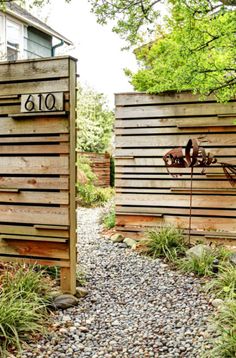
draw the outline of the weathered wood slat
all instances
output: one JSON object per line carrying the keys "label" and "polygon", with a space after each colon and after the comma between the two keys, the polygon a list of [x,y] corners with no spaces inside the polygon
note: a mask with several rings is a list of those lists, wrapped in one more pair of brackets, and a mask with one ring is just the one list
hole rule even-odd
{"label": "weathered wood slat", "polygon": [[59,228],[55,229],[46,229],[40,228],[40,229],[35,226],[29,226],[13,224],[12,225],[6,224],[0,224],[0,230],[1,234],[18,235],[27,235],[31,236],[48,237],[55,237],[68,238],[69,236],[69,227],[67,227],[67,231],[65,231],[63,226],[60,230],[60,225],[56,226]]}
{"label": "weathered wood slat", "polygon": [[33,120],[31,119],[14,120],[13,118],[9,117],[0,117],[0,135],[8,135],[6,134],[12,135],[25,134],[23,135],[30,134],[46,134],[69,133],[69,123],[68,119],[64,118],[58,118],[55,113],[54,116],[50,118],[51,117],[39,117]]}
{"label": "weathered wood slat", "polygon": [[[116,136],[116,143],[117,147],[121,147],[125,148],[134,147],[140,148],[141,147],[158,147],[156,146],[168,148],[171,146],[177,147],[186,145],[189,139],[189,135],[184,134],[177,136],[157,135],[153,135],[145,136],[147,135],[139,136]],[[226,133],[212,134],[200,134],[191,137],[197,139],[200,143],[206,147],[213,146],[234,146],[236,142],[236,133]]]}
{"label": "weathered wood slat", "polygon": [[0,250],[1,254],[26,256],[37,257],[53,258],[58,259],[69,259],[69,254],[68,245],[62,243],[44,242],[40,242],[27,240],[23,241],[19,240],[7,240],[2,239],[0,242]]}
{"label": "weathered wood slat", "polygon": [[47,204],[60,204],[67,205],[69,202],[68,192],[61,191],[59,192],[51,192],[29,191],[20,191],[17,193],[5,193],[1,191],[0,192],[0,203],[24,203]]}
{"label": "weathered wood slat", "polygon": [[[69,89],[69,82],[67,78],[58,80],[56,79],[52,81],[40,81],[24,82],[17,90],[17,91],[19,95],[31,93],[37,93],[58,92],[67,92]],[[16,93],[15,83],[7,83],[1,84],[0,82],[0,91],[1,95],[11,95]],[[20,113],[20,108],[19,106],[18,112],[13,112],[16,113]],[[7,114],[7,110],[5,113]]]}
{"label": "weathered wood slat", "polygon": [[[201,100],[200,97],[189,92],[182,92],[180,93],[172,92],[160,94],[158,96],[144,93],[137,93],[134,92],[130,93],[119,93],[115,95],[115,102],[116,106],[124,106],[141,105],[139,104],[145,105],[166,104],[166,103],[170,104],[194,102],[198,102]],[[216,101],[215,97],[211,95],[212,96],[207,96],[204,100],[204,102],[209,102]]]}
{"label": "weathered wood slat", "polygon": [[6,188],[28,189],[35,189],[39,190],[52,189],[57,190],[61,189],[68,190],[68,178],[66,177],[53,178],[29,177],[16,177],[4,176],[0,176],[0,188]]}
{"label": "weathered wood slat", "polygon": [[[178,188],[174,187],[176,188],[163,189],[153,188],[116,188],[116,193],[131,193],[129,194],[136,193],[141,193],[146,194],[144,193],[155,194],[165,194],[163,193],[170,194],[174,194],[178,193],[189,194],[189,196],[191,192],[190,188]],[[193,188],[192,191],[193,194],[225,194],[236,195],[236,189],[234,188],[230,189],[230,188],[223,189],[219,188],[197,188],[199,189]]]}
{"label": "weathered wood slat", "polygon": [[30,153],[30,155],[35,154],[68,154],[69,150],[68,144],[66,143],[60,143],[62,144],[58,144],[50,145],[51,144],[43,145],[44,144],[38,145],[31,144],[25,145],[0,145],[0,155],[15,154],[15,155],[24,154],[26,155]]}
{"label": "weathered wood slat", "polygon": [[[116,187],[120,188],[121,187],[128,188],[132,187],[133,188],[151,188],[155,187],[160,188],[169,188],[173,187],[182,188],[190,188],[190,180],[186,180],[185,178],[178,179],[172,178],[170,175],[169,178],[163,180],[153,179],[143,179],[139,180],[135,179],[116,179]],[[199,180],[193,180],[193,186],[196,190],[196,188],[222,188],[220,189],[228,188],[232,188],[232,187],[227,179],[220,180],[209,178],[211,179],[206,179],[201,181]]]}
{"label": "weathered wood slat", "polygon": [[182,135],[184,133],[188,133],[189,137],[192,133],[192,137],[196,135],[196,133],[200,133],[202,134],[215,132],[218,133],[227,132],[231,133],[236,131],[236,125],[233,125],[233,120],[232,118],[231,124],[226,126],[210,126],[204,125],[206,126],[198,128],[200,127],[192,128],[190,125],[190,128],[186,128],[182,129],[183,128],[170,127],[164,128],[160,127],[156,128],[157,127],[143,128],[117,128],[115,131],[116,135],[120,135],[124,136],[133,135],[135,136],[140,135],[150,134],[155,135],[153,134],[161,135],[159,134],[168,135],[178,134]]}
{"label": "weathered wood slat", "polygon": [[[124,169],[124,171],[128,171],[126,170],[130,168],[130,170],[137,171],[141,171],[143,167],[144,172],[150,171],[152,167],[153,168],[153,172],[157,172],[160,169],[155,167],[164,167],[165,164],[163,158],[157,157],[148,158],[144,157],[145,158],[135,157],[130,157],[126,156],[128,157],[117,157],[116,160],[116,172],[118,173]],[[235,159],[231,157],[224,157],[224,159],[219,159],[219,162],[222,161],[233,164],[235,163]],[[219,168],[221,167],[219,163],[215,163],[211,168],[207,168],[208,172],[213,170],[215,172],[215,168]],[[199,170],[203,170],[200,168],[196,168],[195,166],[194,171],[196,174]],[[185,169],[183,168],[175,169],[177,168],[172,168],[172,171],[175,171]],[[189,170],[187,167],[187,171],[189,172]]]}
{"label": "weathered wood slat", "polygon": [[64,58],[58,58],[54,57],[51,61],[40,60],[34,61],[35,60],[27,61],[22,61],[2,63],[1,66],[1,73],[0,82],[15,82],[28,79],[33,80],[43,80],[51,78],[57,78],[68,77],[68,68],[67,70],[68,63],[68,59]]}
{"label": "weathered wood slat", "polygon": [[200,102],[192,104],[177,104],[173,106],[167,105],[140,106],[124,107],[116,107],[116,118],[137,118],[166,117],[170,117],[192,116],[209,115],[234,114],[236,111],[236,102],[230,102],[226,104],[214,103],[203,103]]}
{"label": "weathered wood slat", "polygon": [[37,241],[41,242],[41,244],[45,242],[52,242],[65,243],[68,241],[68,237],[67,239],[65,238],[49,237],[31,236],[16,235],[6,234],[1,234],[0,237],[1,240],[5,240],[5,241],[9,240],[26,241]]}
{"label": "weathered wood slat", "polygon": [[[155,157],[157,156],[162,158],[165,153],[166,155],[167,149],[165,148],[154,147],[152,148],[116,148],[115,153],[116,158],[120,157],[119,156],[123,157],[127,156],[132,157]],[[220,158],[223,156],[230,157],[230,156],[235,157],[236,155],[236,147],[230,147],[230,149],[226,147],[213,148],[210,146],[208,146],[207,149],[210,153]],[[169,149],[174,148],[174,146],[170,145]],[[184,146],[187,143],[183,143]]]}
{"label": "weathered wood slat", "polygon": [[[189,218],[180,216],[171,216],[165,215],[161,218],[149,216],[148,217],[144,216],[135,216],[129,215],[131,216],[125,215],[118,215],[115,223],[119,226],[141,226],[150,227],[168,225],[172,225],[177,226],[183,228],[188,228],[189,222]],[[214,218],[202,217],[192,217],[192,230],[202,230],[206,231],[215,230],[222,230],[222,226],[224,226],[224,230],[232,233],[234,231],[236,236],[236,219],[230,218],[221,218],[219,221]]]}
{"label": "weathered wood slat", "polygon": [[[158,194],[156,195],[140,194],[126,194],[125,195],[119,194],[116,195],[116,205],[136,205],[138,206],[143,205],[157,206],[166,207],[164,206],[173,207],[189,207],[189,195],[179,194],[181,195],[170,195],[166,194],[164,195]],[[220,196],[214,195],[210,196],[208,195],[204,197],[203,195],[194,195],[192,201],[192,206],[195,208],[220,208],[225,209],[227,206],[227,209],[236,209],[236,202],[235,197],[229,196]]]}
{"label": "weathered wood slat", "polygon": [[[153,206],[149,204],[148,206],[142,203],[139,207],[137,202],[135,205],[133,202],[128,205],[122,204],[123,205],[116,204],[116,211],[120,213],[121,211],[128,213],[129,211],[131,216],[133,212],[149,213],[151,217],[152,212],[156,214],[171,215],[176,215],[174,216],[182,215],[189,216],[189,208],[175,207],[169,207]],[[208,217],[208,216],[217,218],[216,220],[223,217],[229,217],[236,218],[236,210],[230,210],[219,208],[215,208],[211,209],[207,208],[195,208],[195,206],[192,210],[192,215],[197,216]]]}
{"label": "weathered wood slat", "polygon": [[31,143],[43,143],[68,142],[68,135],[66,134],[60,134],[62,135],[57,135],[53,136],[49,135],[41,136],[17,136],[1,137],[0,135],[0,144],[7,143],[26,143],[24,144]]}
{"label": "weathered wood slat", "polygon": [[[231,127],[236,125],[234,123],[236,118],[236,114],[229,117],[222,118],[218,116],[191,117],[179,118],[171,117],[173,118],[147,118],[131,119],[133,118],[127,119],[117,119],[114,126],[118,129],[139,128],[146,128],[159,127],[163,129],[163,130],[167,130],[166,126],[167,127],[174,127],[183,128],[182,131],[186,129],[191,127],[197,129],[195,130],[203,131],[207,129],[208,126],[213,128],[221,126],[225,127],[229,126]],[[192,129],[189,130],[192,131]]]}
{"label": "weathered wood slat", "polygon": [[[146,168],[143,166],[117,166],[116,174],[117,176],[122,177],[121,173],[122,174],[135,176],[137,173],[137,176],[143,175],[143,179],[147,175],[152,175],[152,177],[159,174],[166,174],[168,173],[166,167],[156,166],[147,166]],[[212,175],[221,174],[225,177],[223,170],[221,166],[217,166],[219,167],[206,168],[208,169],[203,174],[202,172],[202,168],[194,168],[194,175],[199,175],[201,174],[207,176]],[[189,175],[191,170],[192,169],[186,168],[181,168],[177,171],[176,168],[169,168],[169,172],[173,175],[181,175],[182,179],[186,178],[185,177],[184,175]]]}
{"label": "weathered wood slat", "polygon": [[63,225],[69,225],[68,208],[64,207],[54,207],[38,206],[4,205],[0,205],[0,221],[2,222],[30,224]]}
{"label": "weathered wood slat", "polygon": [[34,175],[41,174],[47,175],[64,174],[68,174],[69,169],[68,166],[68,157],[0,157],[0,175],[7,174],[36,174]]}

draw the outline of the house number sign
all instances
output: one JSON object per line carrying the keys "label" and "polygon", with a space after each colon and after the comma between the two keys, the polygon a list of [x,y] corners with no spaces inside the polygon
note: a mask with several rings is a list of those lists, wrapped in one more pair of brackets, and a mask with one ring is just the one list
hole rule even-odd
{"label": "house number sign", "polygon": [[42,112],[63,111],[64,109],[64,99],[63,92],[59,92],[55,93],[50,92],[50,93],[29,94],[23,95],[21,97],[21,112]]}

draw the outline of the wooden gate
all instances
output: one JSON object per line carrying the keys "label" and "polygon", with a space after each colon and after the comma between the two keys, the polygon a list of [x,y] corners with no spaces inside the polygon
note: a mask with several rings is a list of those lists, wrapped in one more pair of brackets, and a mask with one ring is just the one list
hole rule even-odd
{"label": "wooden gate", "polygon": [[76,226],[75,203],[75,103],[76,61],[68,57],[0,63],[0,261],[21,261],[46,265],[56,265],[61,267],[61,286],[63,291],[74,293],[76,288],[75,268],[76,264]]}
{"label": "wooden gate", "polygon": [[[186,229],[188,228],[190,183],[190,168],[172,170],[173,173],[181,172],[181,176],[174,178],[167,173],[162,157],[171,149],[180,146],[185,146],[189,138],[195,138],[220,161],[236,165],[236,127],[234,123],[236,119],[236,101],[232,101],[226,104],[217,103],[211,96],[202,103],[197,96],[184,92],[179,94],[149,95],[140,93],[122,94],[116,94],[116,201],[117,229],[127,235],[136,237],[141,233],[151,227],[169,224],[178,225]],[[224,174],[221,167],[216,165],[207,169],[206,173],[202,174],[200,168],[194,168],[193,191],[192,230],[191,234],[193,239],[204,239],[216,242],[225,242],[236,247],[236,188],[231,186]]]}

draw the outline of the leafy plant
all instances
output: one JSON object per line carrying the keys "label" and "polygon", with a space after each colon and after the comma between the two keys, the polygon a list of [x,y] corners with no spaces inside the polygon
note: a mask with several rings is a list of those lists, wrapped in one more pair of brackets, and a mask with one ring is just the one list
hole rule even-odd
{"label": "leafy plant", "polygon": [[96,187],[92,184],[79,184],[78,182],[77,187],[78,197],[78,201],[81,206],[88,207],[101,206],[103,205],[112,198],[114,194],[114,190],[111,188],[106,188]]}
{"label": "leafy plant", "polygon": [[79,267],[77,270],[76,275],[76,280],[78,285],[81,286],[85,286],[87,282],[86,279],[86,275],[83,269],[84,268]]}
{"label": "leafy plant", "polygon": [[208,290],[212,292],[217,296],[224,299],[235,299],[236,297],[236,267],[230,264],[227,264],[220,267],[220,271],[216,278],[215,278],[208,283],[207,288]]}
{"label": "leafy plant", "polygon": [[162,257],[172,261],[176,260],[178,256],[183,254],[186,249],[186,245],[183,234],[182,230],[179,229],[173,226],[167,226],[162,228],[161,226],[159,230],[150,230],[147,234],[147,238],[140,240],[139,244],[137,245],[137,249],[141,252],[145,254],[154,258]]}
{"label": "leafy plant", "polygon": [[114,227],[115,227],[115,222],[116,218],[115,213],[115,209],[113,208],[103,219],[103,226],[104,224],[105,228],[110,229]]}
{"label": "leafy plant", "polygon": [[182,258],[178,260],[177,265],[182,271],[195,273],[196,274],[200,276],[211,276],[215,274],[214,271],[214,263],[216,259],[217,261],[222,263],[226,261],[227,260],[230,253],[229,251],[222,246],[215,248],[208,252],[208,251],[204,252],[203,255],[197,256],[191,256]]}
{"label": "leafy plant", "polygon": [[207,353],[207,358],[231,358],[236,356],[236,300],[231,300],[226,302],[222,305],[217,313],[215,318],[214,323],[216,327],[216,331],[219,336],[213,343],[213,347],[211,351]]}
{"label": "leafy plant", "polygon": [[0,297],[0,348],[1,356],[5,356],[6,350],[15,346],[19,351],[21,347],[21,342],[37,332],[43,332],[42,324],[44,319],[45,313],[43,313],[41,300],[37,300],[36,296],[32,297],[32,294],[28,292],[24,293],[23,298],[21,292],[13,291],[2,294]]}
{"label": "leafy plant", "polygon": [[46,315],[46,308],[50,301],[51,284],[49,279],[43,271],[39,271],[34,267],[26,265],[8,265],[1,267],[0,278],[1,285],[0,294],[0,348],[1,356],[5,357],[7,350],[14,347],[18,350],[20,350],[22,341],[25,340],[36,333],[40,333],[44,330],[43,325]]}
{"label": "leafy plant", "polygon": [[81,151],[90,152],[95,152],[99,153],[104,152],[108,149],[110,142],[112,133],[114,118],[114,114],[108,107],[105,96],[101,94],[90,88],[85,88],[79,87],[77,96],[78,100],[77,107],[77,125],[79,129],[78,134],[78,147]]}
{"label": "leafy plant", "polygon": [[214,254],[212,253],[205,253],[199,257],[196,256],[183,258],[179,260],[177,264],[178,266],[182,271],[195,273],[196,274],[200,276],[209,276],[213,275],[212,266],[213,268],[213,262],[215,258]]}
{"label": "leafy plant", "polygon": [[84,174],[88,183],[94,183],[94,182],[97,178],[95,174],[93,172],[91,166],[91,162],[87,157],[83,156],[79,156],[77,160],[77,165],[78,169],[82,171]]}

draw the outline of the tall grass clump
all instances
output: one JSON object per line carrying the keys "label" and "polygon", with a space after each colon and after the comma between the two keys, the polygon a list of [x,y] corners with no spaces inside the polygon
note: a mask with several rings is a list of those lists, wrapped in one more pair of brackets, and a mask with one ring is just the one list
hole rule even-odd
{"label": "tall grass clump", "polygon": [[43,324],[47,315],[47,306],[50,302],[50,295],[51,287],[50,280],[46,277],[45,277],[43,272],[35,270],[35,267],[23,266],[19,265],[13,266],[8,265],[0,273],[0,349],[1,357],[7,356],[7,351],[10,349],[15,349],[20,350],[22,342],[36,334],[44,331]]}
{"label": "tall grass clump", "polygon": [[77,164],[81,179],[77,183],[76,187],[77,185],[78,202],[80,206],[87,207],[91,207],[102,206],[114,196],[114,189],[110,188],[104,188],[95,186],[94,184],[96,180],[96,175],[92,171],[91,167],[91,163],[89,159],[84,157],[80,157],[77,162]]}
{"label": "tall grass clump", "polygon": [[115,209],[113,208],[103,219],[103,224],[106,229],[111,229],[115,227],[116,216],[115,215]]}
{"label": "tall grass clump", "polygon": [[202,255],[198,256],[193,255],[191,256],[185,257],[178,260],[177,265],[179,269],[185,272],[194,273],[199,276],[211,276],[215,275],[215,269],[214,271],[215,264],[213,263],[218,262],[222,264],[222,263],[226,262],[230,254],[230,251],[229,251],[222,246],[221,246],[213,248],[209,248],[209,251],[205,251]]}
{"label": "tall grass clump", "polygon": [[147,237],[145,239],[141,240],[137,247],[139,251],[145,254],[154,258],[164,258],[170,261],[175,261],[179,255],[183,255],[187,247],[182,230],[173,226],[164,226],[156,230],[151,230],[147,233]]}
{"label": "tall grass clump", "polygon": [[236,269],[234,265],[228,264],[226,264],[220,267],[220,271],[216,277],[208,283],[207,288],[207,290],[213,293],[218,297],[224,299],[236,299]]}
{"label": "tall grass clump", "polygon": [[212,350],[209,352],[207,352],[207,358],[231,358],[236,357],[236,300],[229,300],[224,303],[220,308],[215,317],[213,322],[216,328],[216,333],[218,334],[218,338],[214,340]]}

